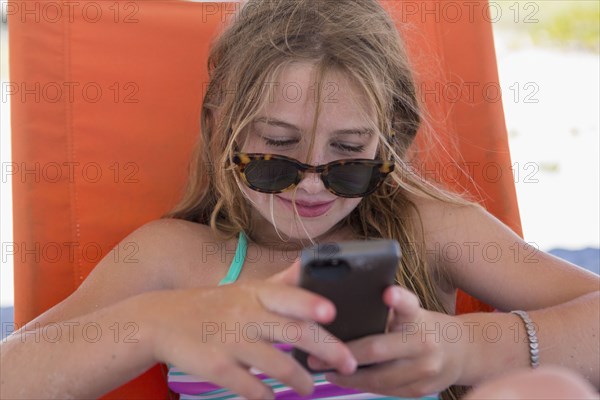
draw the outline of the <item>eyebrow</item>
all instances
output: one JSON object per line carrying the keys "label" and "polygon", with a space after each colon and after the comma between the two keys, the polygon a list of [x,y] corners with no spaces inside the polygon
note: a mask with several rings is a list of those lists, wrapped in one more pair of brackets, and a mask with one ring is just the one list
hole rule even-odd
{"label": "eyebrow", "polygon": [[[253,121],[256,122],[262,122],[269,125],[274,126],[285,128],[293,131],[299,133],[303,131],[298,127],[285,121],[274,118],[259,117]],[[371,128],[364,127],[362,128],[348,129],[344,129],[336,130],[331,132],[332,134],[351,135],[353,134],[361,136],[365,135],[368,136],[372,136],[373,132]]]}

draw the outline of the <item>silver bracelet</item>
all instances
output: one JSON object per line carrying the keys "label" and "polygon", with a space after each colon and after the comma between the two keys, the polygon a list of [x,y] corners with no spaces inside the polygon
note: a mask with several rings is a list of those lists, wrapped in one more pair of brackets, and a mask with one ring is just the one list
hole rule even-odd
{"label": "silver bracelet", "polygon": [[530,353],[530,363],[532,368],[535,368],[539,366],[539,353],[538,340],[534,324],[533,323],[527,312],[520,310],[509,311],[510,313],[518,315],[524,322],[527,334]]}

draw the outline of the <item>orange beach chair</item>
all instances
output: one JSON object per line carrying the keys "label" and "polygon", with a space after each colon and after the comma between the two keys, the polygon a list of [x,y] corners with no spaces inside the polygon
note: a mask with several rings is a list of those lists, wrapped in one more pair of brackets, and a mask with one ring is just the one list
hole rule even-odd
{"label": "orange beach chair", "polygon": [[[175,203],[182,191],[192,147],[198,136],[201,102],[207,80],[206,61],[209,44],[239,3],[198,3],[178,1],[120,1],[36,2],[25,0],[12,0],[7,3],[10,53],[10,87],[12,135],[12,163],[15,257],[15,324],[20,327],[71,294],[112,247],[140,225],[159,217]],[[486,13],[487,1],[469,2],[473,12],[463,9],[461,17],[442,0],[413,2],[383,1],[402,31],[433,121],[432,126],[450,153],[441,152],[427,162],[426,170],[435,171],[452,156],[482,166],[471,170],[476,187],[465,180],[451,183],[475,193],[489,211],[522,236],[501,100],[489,94],[499,85],[491,25]],[[105,398],[147,399],[168,397],[164,368],[158,365],[141,376],[109,394]],[[461,292],[456,307],[459,313],[491,309]]]}

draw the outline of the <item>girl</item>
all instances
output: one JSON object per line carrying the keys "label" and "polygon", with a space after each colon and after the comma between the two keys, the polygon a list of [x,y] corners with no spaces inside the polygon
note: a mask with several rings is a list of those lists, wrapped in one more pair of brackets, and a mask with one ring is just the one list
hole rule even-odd
{"label": "girl", "polygon": [[[394,24],[376,1],[250,0],[214,45],[209,58],[210,84],[204,99],[201,118],[202,136],[195,153],[188,188],[181,202],[162,219],[142,226],[120,243],[137,242],[140,262],[124,268],[107,256],[74,294],[11,336],[2,346],[2,396],[7,397],[96,397],[132,379],[157,362],[169,363],[169,386],[186,398],[261,398],[298,396],[360,398],[451,396],[451,385],[474,385],[512,368],[559,363],[577,371],[598,388],[598,344],[599,306],[598,277],[541,251],[515,261],[509,247],[526,243],[476,203],[430,183],[408,168],[409,150],[422,118],[409,65]],[[332,321],[336,311],[331,302],[297,287],[299,266],[295,253],[308,244],[384,237],[400,241],[404,255],[397,271],[397,285],[387,288],[382,297],[392,310],[387,332],[346,343],[324,339],[328,332],[319,325]],[[502,249],[500,262],[490,263],[480,253],[462,249],[469,259],[449,259],[437,250],[447,244],[492,243]],[[503,312],[454,316],[455,293],[459,287]],[[287,354],[291,345],[310,353],[309,364],[315,369],[335,369],[337,373],[309,374]],[[114,325],[133,328],[127,338],[103,335],[92,342],[86,329],[93,323],[109,333]],[[70,330],[54,343],[37,340],[35,334],[53,322]],[[527,314],[507,313],[514,309],[533,310]],[[357,371],[360,364],[376,365]]]}

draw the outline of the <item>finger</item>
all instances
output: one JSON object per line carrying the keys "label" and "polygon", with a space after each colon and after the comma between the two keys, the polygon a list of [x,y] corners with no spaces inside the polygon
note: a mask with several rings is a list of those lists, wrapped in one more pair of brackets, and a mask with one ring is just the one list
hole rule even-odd
{"label": "finger", "polygon": [[327,363],[316,357],[312,355],[309,355],[307,359],[308,366],[312,369],[315,370],[323,370],[332,369],[333,367]]}
{"label": "finger", "polygon": [[300,258],[296,258],[296,259],[291,265],[291,266],[280,272],[271,276],[268,280],[273,282],[286,284],[291,285],[298,286],[300,280],[300,276],[301,268]]}
{"label": "finger", "polygon": [[432,377],[423,372],[422,362],[407,360],[403,360],[397,362],[387,363],[361,370],[352,376],[352,380],[347,377],[334,374],[325,374],[325,379],[339,386],[355,388],[366,392],[368,391],[395,396],[403,398],[438,398],[437,392],[445,387],[445,385],[441,385]]}
{"label": "finger", "polygon": [[[394,332],[386,334],[371,335],[345,343],[348,347],[360,366],[386,362],[398,359],[416,358],[424,352],[422,342],[417,335]],[[308,360],[310,367],[316,370],[324,370],[329,369],[332,367],[317,357],[310,356]]]}
{"label": "finger", "polygon": [[357,366],[357,362],[348,348],[343,342],[333,336],[318,324],[313,322],[289,320],[285,322],[285,318],[280,318],[277,323],[276,328],[268,335],[263,335],[263,340],[277,341],[291,344],[295,347],[318,357],[343,374],[350,374],[354,372]]}
{"label": "finger", "polygon": [[356,388],[368,392],[373,392],[385,394],[399,387],[412,384],[423,378],[420,368],[417,368],[415,360],[407,359],[403,359],[384,363],[357,370],[353,375],[345,376],[335,373],[325,373],[325,379],[339,386]]}
{"label": "finger", "polygon": [[420,335],[403,332],[391,332],[393,333],[371,335],[345,343],[356,359],[359,365],[366,365],[391,361],[397,359],[419,357],[423,352],[423,343],[420,339]]}
{"label": "finger", "polygon": [[[203,381],[209,382],[220,387],[226,388],[246,398],[274,398],[271,388],[252,375],[249,371],[236,363],[234,359],[213,348],[207,350],[206,346],[198,346],[197,341],[181,339],[179,347],[187,350],[176,355],[176,359],[169,360],[180,369],[190,375],[201,377]],[[206,358],[196,356],[199,354],[208,355],[210,352],[210,357]]]}
{"label": "finger", "polygon": [[266,309],[275,313],[300,320],[311,321],[315,321],[326,324],[332,321],[335,317],[335,306],[331,301],[322,296],[316,294],[304,289],[276,284],[264,285],[258,292],[259,300]]}
{"label": "finger", "polygon": [[313,380],[309,373],[296,361],[291,357],[283,352],[273,347],[270,343],[258,342],[247,346],[241,346],[236,350],[236,354],[239,360],[245,364],[252,366],[261,371],[261,374],[257,376],[262,379],[267,376],[276,379],[292,388],[296,391],[304,396],[310,395],[313,390]]}
{"label": "finger", "polygon": [[219,386],[225,387],[238,394],[246,398],[264,398],[273,399],[274,395],[272,389],[248,371],[235,363],[228,360],[216,367],[214,365],[216,360],[213,358],[209,361],[214,366],[211,369],[214,373],[207,375],[207,380]]}
{"label": "finger", "polygon": [[390,330],[402,330],[402,324],[415,322],[419,317],[421,310],[418,297],[413,293],[406,289],[399,286],[390,286],[384,291],[383,298],[384,302],[392,309],[392,317],[391,319]]}
{"label": "finger", "polygon": [[[417,380],[403,384],[392,389],[392,395],[404,397],[421,397],[438,399],[439,393],[443,389],[448,385],[441,385],[430,377],[428,377],[423,379]],[[500,395],[493,398],[502,398]],[[427,393],[424,396],[423,393]]]}

